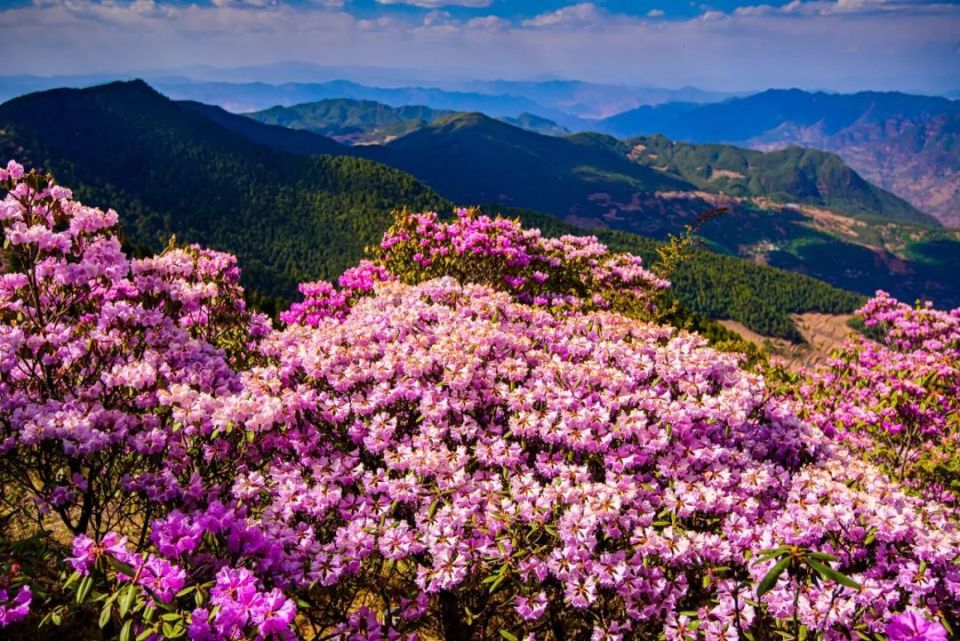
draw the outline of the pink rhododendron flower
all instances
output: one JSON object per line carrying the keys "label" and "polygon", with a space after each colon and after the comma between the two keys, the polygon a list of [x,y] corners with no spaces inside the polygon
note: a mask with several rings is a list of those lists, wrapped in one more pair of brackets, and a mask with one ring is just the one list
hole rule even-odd
{"label": "pink rhododendron flower", "polygon": [[886,627],[885,631],[889,641],[947,641],[948,637],[945,628],[939,623],[928,619],[920,613],[911,610],[895,616]]}

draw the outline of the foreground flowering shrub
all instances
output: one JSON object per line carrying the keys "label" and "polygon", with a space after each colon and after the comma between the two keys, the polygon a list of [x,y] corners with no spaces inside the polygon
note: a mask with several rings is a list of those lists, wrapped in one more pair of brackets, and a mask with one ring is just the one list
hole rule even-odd
{"label": "foreground flowering shrub", "polygon": [[[22,528],[59,529],[51,539],[64,580],[32,578],[59,587],[29,604],[35,624],[86,627],[84,638],[290,639],[670,639],[935,638],[960,616],[960,533],[950,508],[910,494],[797,417],[802,409],[695,335],[631,318],[664,285],[629,259],[610,256],[592,241],[544,241],[517,226],[463,214],[451,224],[429,215],[404,218],[385,240],[387,255],[345,274],[338,288],[309,286],[281,332],[244,309],[233,258],[191,247],[132,263],[119,252],[114,214],[80,206],[49,179],[12,166],[1,176],[10,192],[0,211],[10,250],[0,292],[0,472],[11,537]],[[448,272],[475,260],[481,283],[465,284]],[[28,616],[16,594],[7,592],[9,622]],[[441,278],[409,277],[451,256]],[[536,286],[502,279],[541,271],[546,277]],[[421,223],[432,234],[426,246],[419,239]]]}
{"label": "foreground flowering shrub", "polygon": [[605,309],[651,315],[657,294],[670,285],[642,266],[640,258],[627,254],[611,253],[593,237],[567,236],[545,239],[537,229],[525,229],[516,221],[485,216],[474,210],[459,209],[451,222],[442,221],[435,213],[414,214],[400,213],[380,244],[379,261],[403,281],[415,283],[449,275],[459,281],[483,284],[513,294],[520,302],[554,308]]}
{"label": "foreground flowering shrub", "polygon": [[614,310],[647,319],[653,318],[658,298],[670,284],[643,267],[640,258],[627,254],[612,253],[594,237],[564,236],[557,238],[543,238],[537,229],[524,229],[517,221],[501,218],[491,218],[471,209],[458,209],[453,220],[445,221],[433,212],[417,214],[404,211],[396,214],[394,223],[377,249],[375,261],[365,261],[341,275],[338,288],[325,281],[301,284],[300,291],[304,298],[279,317],[285,322],[316,326],[321,319],[329,317],[343,318],[357,298],[371,292],[375,283],[399,279],[408,283],[417,283],[450,275],[460,282],[482,284],[510,293],[520,302],[559,311]]}
{"label": "foreground flowering shrub", "polygon": [[859,311],[870,336],[849,341],[834,357],[799,393],[807,400],[805,408],[811,419],[826,432],[837,437],[882,466],[893,478],[906,481],[927,494],[956,505],[956,497],[960,491],[960,309],[947,312],[935,310],[929,305],[912,308],[880,292]]}

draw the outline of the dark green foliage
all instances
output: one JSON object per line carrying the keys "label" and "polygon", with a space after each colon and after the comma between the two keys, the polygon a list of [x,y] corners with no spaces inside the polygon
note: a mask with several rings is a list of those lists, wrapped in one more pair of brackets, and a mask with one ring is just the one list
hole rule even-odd
{"label": "dark green foliage", "polygon": [[[862,296],[833,287],[822,281],[699,249],[671,275],[675,295],[683,306],[696,314],[712,318],[737,320],[759,334],[797,341],[802,339],[789,314],[806,312],[851,313],[865,301]],[[571,226],[546,215],[531,211],[511,210],[504,215],[518,216],[526,226],[540,228],[545,235],[584,234],[595,235],[613,250],[628,252],[641,256],[647,264],[654,265],[658,259],[657,248],[662,245],[657,241],[621,231],[597,229],[587,230]],[[710,330],[720,339],[726,330],[718,326]]]}
{"label": "dark green foliage", "polygon": [[447,197],[465,205],[494,202],[508,206],[528,207],[561,216],[580,215],[593,218],[602,215],[608,208],[601,199],[629,203],[637,193],[671,189],[686,190],[693,188],[690,183],[631,161],[626,156],[627,148],[614,139],[604,136],[585,134],[563,138],[542,135],[518,128],[477,113],[468,113],[442,118],[430,125],[382,146],[370,146],[357,152],[413,174]]}
{"label": "dark green foliage", "polygon": [[390,210],[403,206],[420,209],[445,208],[445,202],[411,176],[369,161],[350,157],[298,156],[266,148],[211,124],[208,118],[161,96],[141,82],[116,83],[89,90],[58,90],[23,97],[0,106],[3,154],[52,171],[85,202],[117,209],[128,243],[158,250],[173,233],[180,242],[195,242],[237,254],[243,267],[245,284],[267,296],[293,296],[297,282],[332,276],[357,262],[365,245],[378,241],[390,222]]}

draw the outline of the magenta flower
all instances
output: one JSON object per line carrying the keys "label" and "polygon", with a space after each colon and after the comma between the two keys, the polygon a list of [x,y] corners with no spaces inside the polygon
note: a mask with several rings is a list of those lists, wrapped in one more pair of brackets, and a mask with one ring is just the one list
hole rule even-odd
{"label": "magenta flower", "polygon": [[29,586],[23,586],[11,600],[7,590],[0,589],[0,629],[14,623],[21,621],[29,615],[32,598],[32,594]]}
{"label": "magenta flower", "polygon": [[939,622],[931,621],[916,611],[911,610],[897,615],[887,624],[886,632],[889,641],[947,641],[948,637],[945,629]]}
{"label": "magenta flower", "polygon": [[74,538],[72,545],[73,556],[65,560],[78,572],[83,575],[89,574],[100,553],[95,541],[91,538],[85,535],[79,535]]}

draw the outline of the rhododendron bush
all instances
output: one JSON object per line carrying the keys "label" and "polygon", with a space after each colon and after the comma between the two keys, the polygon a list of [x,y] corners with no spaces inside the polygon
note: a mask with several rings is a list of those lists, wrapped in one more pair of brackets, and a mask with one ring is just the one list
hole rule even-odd
{"label": "rhododendron bush", "polygon": [[928,304],[913,308],[897,301],[882,291],[858,312],[874,339],[862,338],[849,341],[835,354],[832,361],[798,391],[807,401],[804,410],[817,425],[880,465],[894,478],[905,482],[923,493],[955,506],[960,492],[960,309],[949,312],[935,310]]}
{"label": "rhododendron bush", "polygon": [[[666,284],[629,256],[611,254],[593,239],[544,239],[512,222],[463,212],[447,223],[430,214],[402,214],[374,257],[330,283],[307,283],[279,329],[244,306],[234,258],[196,247],[171,248],[156,258],[130,261],[120,250],[114,213],[82,207],[50,179],[10,165],[0,176],[9,192],[1,207],[7,269],[0,282],[0,476],[3,494],[0,625],[124,639],[582,639],[941,639],[960,616],[960,534],[953,509],[902,484],[802,417],[805,409],[696,335],[637,319],[652,312]],[[56,560],[12,573],[18,540],[34,535]]]}

